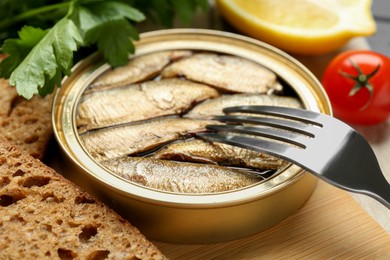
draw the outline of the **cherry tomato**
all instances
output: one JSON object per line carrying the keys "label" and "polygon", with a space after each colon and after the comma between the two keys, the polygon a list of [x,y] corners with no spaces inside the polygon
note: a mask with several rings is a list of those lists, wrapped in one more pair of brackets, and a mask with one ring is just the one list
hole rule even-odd
{"label": "cherry tomato", "polygon": [[351,124],[376,124],[384,121],[390,116],[390,58],[379,53],[368,50],[354,50],[341,53],[334,58],[328,65],[325,71],[322,79],[322,83],[327,93],[331,103],[335,117]]}

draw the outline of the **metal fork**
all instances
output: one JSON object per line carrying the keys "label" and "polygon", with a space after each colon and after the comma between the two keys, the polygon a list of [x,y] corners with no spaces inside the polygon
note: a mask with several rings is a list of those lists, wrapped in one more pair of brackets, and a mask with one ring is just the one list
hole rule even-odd
{"label": "metal fork", "polygon": [[[198,134],[201,138],[213,142],[219,142],[273,155],[284,159],[300,166],[326,182],[348,191],[367,195],[375,199],[390,209],[390,185],[382,173],[375,155],[370,145],[361,135],[348,125],[333,117],[323,114],[306,110],[271,106],[240,106],[223,109],[225,113],[245,113],[245,115],[227,115],[214,117],[216,120],[235,124],[213,125],[206,126],[211,132]],[[265,138],[256,138],[257,135]],[[238,125],[240,124],[252,124],[250,125]]]}

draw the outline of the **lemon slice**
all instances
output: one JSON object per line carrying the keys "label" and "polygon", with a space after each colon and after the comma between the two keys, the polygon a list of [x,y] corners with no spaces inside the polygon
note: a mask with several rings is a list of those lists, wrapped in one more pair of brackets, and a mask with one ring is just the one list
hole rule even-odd
{"label": "lemon slice", "polygon": [[354,36],[369,36],[376,32],[376,26],[371,13],[371,0],[260,0],[216,0],[216,4],[218,9],[225,19],[240,31],[250,36],[271,44],[290,53],[309,55],[328,53],[341,47]]}

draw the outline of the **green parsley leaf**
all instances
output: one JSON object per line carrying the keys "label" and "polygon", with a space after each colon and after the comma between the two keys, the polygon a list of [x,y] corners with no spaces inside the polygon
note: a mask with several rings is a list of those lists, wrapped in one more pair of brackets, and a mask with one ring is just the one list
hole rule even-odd
{"label": "green parsley leaf", "polygon": [[39,28],[29,27],[31,26],[26,26],[22,28],[22,30],[18,32],[19,39],[7,39],[4,43],[2,48],[3,52],[9,55],[6,59],[4,59],[0,65],[0,77],[9,78],[14,70],[15,70],[37,43],[47,34],[48,30],[43,30]]}
{"label": "green parsley leaf", "polygon": [[[30,99],[34,94],[43,93],[50,93],[54,88],[56,83],[59,87],[61,83],[60,79],[65,75],[69,75],[73,61],[73,51],[77,50],[78,46],[82,43],[82,39],[74,22],[66,17],[57,22],[54,26],[33,48],[19,65],[12,73],[10,77],[10,84],[15,85],[19,94],[28,99]],[[31,29],[27,28],[31,32]],[[23,39],[26,41],[29,39]]]}
{"label": "green parsley leaf", "polygon": [[[94,39],[98,47],[98,49],[102,51],[103,55],[110,65],[114,67],[123,65],[128,63],[128,56],[130,53],[134,53],[134,47],[133,43],[129,40],[129,35],[133,35],[138,40],[138,35],[134,30],[134,29],[126,20],[122,19],[108,21],[93,29],[89,30],[89,35],[93,35]],[[137,38],[136,36],[132,34],[136,34]]]}
{"label": "green parsley leaf", "polygon": [[97,44],[98,49],[102,52],[106,60],[114,67],[123,65],[128,62],[128,55],[135,52],[134,46],[131,39],[138,40],[139,38],[138,32],[135,29],[127,19],[138,22],[142,21],[145,18],[143,14],[136,9],[123,3],[117,2],[100,2],[89,5],[80,6],[78,13],[78,19],[83,36],[85,45]]}
{"label": "green parsley leaf", "polygon": [[177,15],[184,24],[188,25],[190,21],[199,7],[204,11],[207,11],[209,6],[208,4],[208,0],[133,0],[133,6],[140,10],[144,13],[152,20],[160,24],[164,27],[172,27],[175,16]]}
{"label": "green parsley leaf", "polygon": [[182,21],[186,24],[188,24],[189,23],[192,16],[195,13],[196,9],[196,2],[192,1],[172,0],[171,0],[173,5],[174,9]]}
{"label": "green parsley leaf", "polygon": [[18,93],[26,98],[30,98],[35,94],[45,95],[51,93],[56,86],[60,87],[63,75],[69,75],[73,63],[97,49],[101,52],[111,66],[119,66],[128,63],[128,55],[134,53],[133,40],[139,40],[138,31],[133,26],[133,22],[139,22],[145,19],[143,12],[147,14],[148,18],[156,21],[166,27],[171,27],[173,19],[177,14],[183,22],[188,23],[199,6],[206,12],[208,6],[208,0],[36,0],[32,1],[14,0],[0,0],[0,45],[1,43],[0,53],[6,53],[8,57],[0,63],[0,77],[9,78],[11,84],[16,86]]}

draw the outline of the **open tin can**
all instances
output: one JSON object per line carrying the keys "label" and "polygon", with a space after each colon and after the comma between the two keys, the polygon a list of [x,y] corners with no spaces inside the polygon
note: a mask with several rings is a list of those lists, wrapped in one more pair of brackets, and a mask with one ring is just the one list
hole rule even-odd
{"label": "open tin can", "polygon": [[[67,177],[108,204],[141,230],[149,239],[175,243],[208,243],[232,240],[257,233],[274,225],[292,214],[306,202],[315,188],[317,181],[315,177],[295,165],[290,164],[281,171],[261,182],[244,188],[230,191],[202,194],[192,194],[169,192],[146,187],[124,179],[103,167],[88,153],[80,140],[80,136],[76,124],[78,105],[84,92],[95,79],[109,68],[99,55],[93,55],[75,66],[71,75],[63,81],[63,85],[56,94],[53,106],[53,122],[56,138],[63,154],[59,163],[60,171]],[[205,51],[231,55],[250,60],[263,66],[274,72],[281,81],[293,90],[306,109],[331,114],[330,104],[324,91],[317,79],[302,65],[290,56],[279,50],[262,42],[238,35],[219,31],[196,29],[172,29],[151,32],[142,34],[140,42],[136,42],[136,53],[131,58],[158,51],[177,50]]]}

